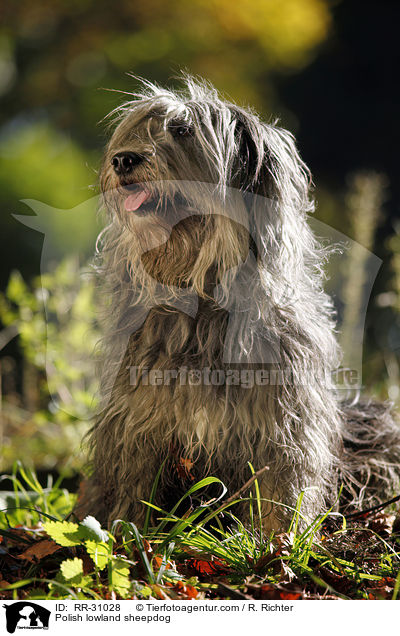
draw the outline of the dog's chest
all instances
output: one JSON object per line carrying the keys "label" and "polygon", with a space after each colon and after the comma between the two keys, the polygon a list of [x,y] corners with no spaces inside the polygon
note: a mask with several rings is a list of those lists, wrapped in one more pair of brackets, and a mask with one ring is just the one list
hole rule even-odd
{"label": "dog's chest", "polygon": [[194,368],[202,363],[213,366],[220,364],[228,317],[226,312],[213,303],[208,303],[201,303],[195,316],[191,316],[183,312],[167,306],[162,306],[154,308],[150,311],[140,331],[139,337],[135,339],[135,354],[140,358],[142,353],[150,356],[152,362],[156,367],[161,359],[167,361],[185,363]]}

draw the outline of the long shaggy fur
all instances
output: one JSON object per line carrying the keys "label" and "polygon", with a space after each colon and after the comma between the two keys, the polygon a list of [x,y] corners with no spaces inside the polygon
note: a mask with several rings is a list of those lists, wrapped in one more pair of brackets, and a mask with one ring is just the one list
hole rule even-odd
{"label": "long shaggy fur", "polygon": [[[346,481],[346,504],[360,507],[366,498],[382,499],[399,487],[400,432],[383,407],[340,405],[329,377],[341,361],[335,337],[332,304],[323,289],[323,267],[327,254],[308,228],[307,215],[314,209],[309,195],[310,173],[300,158],[292,135],[273,123],[263,123],[255,113],[222,100],[210,85],[185,77],[185,90],[179,94],[143,81],[143,90],[113,112],[117,124],[105,154],[100,182],[110,223],[99,238],[99,272],[106,297],[104,360],[102,378],[103,408],[90,434],[93,470],[81,509],[105,522],[121,517],[141,524],[156,473],[165,460],[155,503],[165,508],[196,480],[212,474],[222,480],[232,495],[250,476],[248,461],[257,469],[268,466],[260,482],[263,522],[266,529],[283,529],[301,491],[305,491],[301,513],[309,520],[335,501],[339,481]],[[182,381],[183,372],[203,370],[291,371],[289,380],[251,386]],[[120,152],[132,152],[140,159],[129,174],[116,174],[114,157]],[[151,387],[146,381],[146,372],[179,369],[177,377]],[[148,197],[137,211],[127,211],[126,201],[132,191]],[[245,503],[237,512],[245,523],[249,509]],[[136,382],[132,382],[131,368],[135,368]]]}

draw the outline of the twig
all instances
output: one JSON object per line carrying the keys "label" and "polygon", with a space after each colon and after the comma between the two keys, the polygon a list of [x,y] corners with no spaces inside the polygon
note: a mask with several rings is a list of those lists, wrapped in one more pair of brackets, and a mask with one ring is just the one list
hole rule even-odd
{"label": "twig", "polygon": [[346,515],[345,516],[346,520],[351,519],[355,519],[363,516],[370,513],[383,509],[389,505],[398,501],[400,501],[400,495],[399,495],[391,499],[382,503],[366,509],[361,511],[359,511]]}
{"label": "twig", "polygon": [[254,597],[247,594],[238,589],[235,589],[228,585],[221,582],[219,582],[217,592],[222,595],[226,598],[236,600],[254,600]]}
{"label": "twig", "polygon": [[216,514],[225,509],[226,506],[237,498],[253,484],[257,480],[260,475],[269,470],[269,466],[264,466],[264,467],[255,472],[249,480],[238,490],[223,503],[215,512]]}

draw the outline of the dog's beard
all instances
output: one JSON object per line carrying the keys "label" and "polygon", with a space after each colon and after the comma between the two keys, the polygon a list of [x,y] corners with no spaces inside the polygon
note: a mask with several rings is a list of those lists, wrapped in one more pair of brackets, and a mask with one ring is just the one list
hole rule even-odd
{"label": "dog's beard", "polygon": [[171,286],[186,286],[202,245],[206,242],[212,219],[194,210],[186,198],[178,192],[160,193],[153,184],[141,183],[117,188],[112,194],[112,207],[120,222],[130,234],[133,249],[147,275],[155,282]]}
{"label": "dog's beard", "polygon": [[[220,283],[225,272],[245,262],[249,252],[250,240],[249,232],[245,225],[248,221],[245,207],[239,195],[231,196],[234,206],[227,207],[226,200],[216,194],[215,185],[201,182],[161,181],[147,180],[126,185],[122,184],[103,193],[105,203],[112,216],[117,220],[129,247],[128,268],[133,280],[140,281],[140,288],[151,290],[157,283],[172,288],[193,287],[200,296],[213,296],[213,288]],[[103,184],[113,185],[113,179],[106,175]]]}
{"label": "dog's beard", "polygon": [[[142,253],[141,262],[148,275],[158,282],[165,285],[181,287],[189,284],[192,272],[201,248],[210,232],[212,223],[212,219],[199,215],[187,217],[177,222],[171,227],[163,216],[156,214],[151,214],[145,218],[141,220],[138,239],[141,245],[155,245]],[[168,238],[160,243],[161,236],[168,232]]]}

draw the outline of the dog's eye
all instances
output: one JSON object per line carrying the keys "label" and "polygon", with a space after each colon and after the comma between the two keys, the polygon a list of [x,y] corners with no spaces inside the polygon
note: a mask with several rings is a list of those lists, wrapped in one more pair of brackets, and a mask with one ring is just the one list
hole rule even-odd
{"label": "dog's eye", "polygon": [[189,123],[183,123],[171,122],[168,127],[172,135],[177,138],[181,138],[190,137],[193,133],[192,128]]}
{"label": "dog's eye", "polygon": [[185,126],[181,126],[176,129],[175,134],[178,136],[186,136],[190,134],[190,132],[189,127]]}

